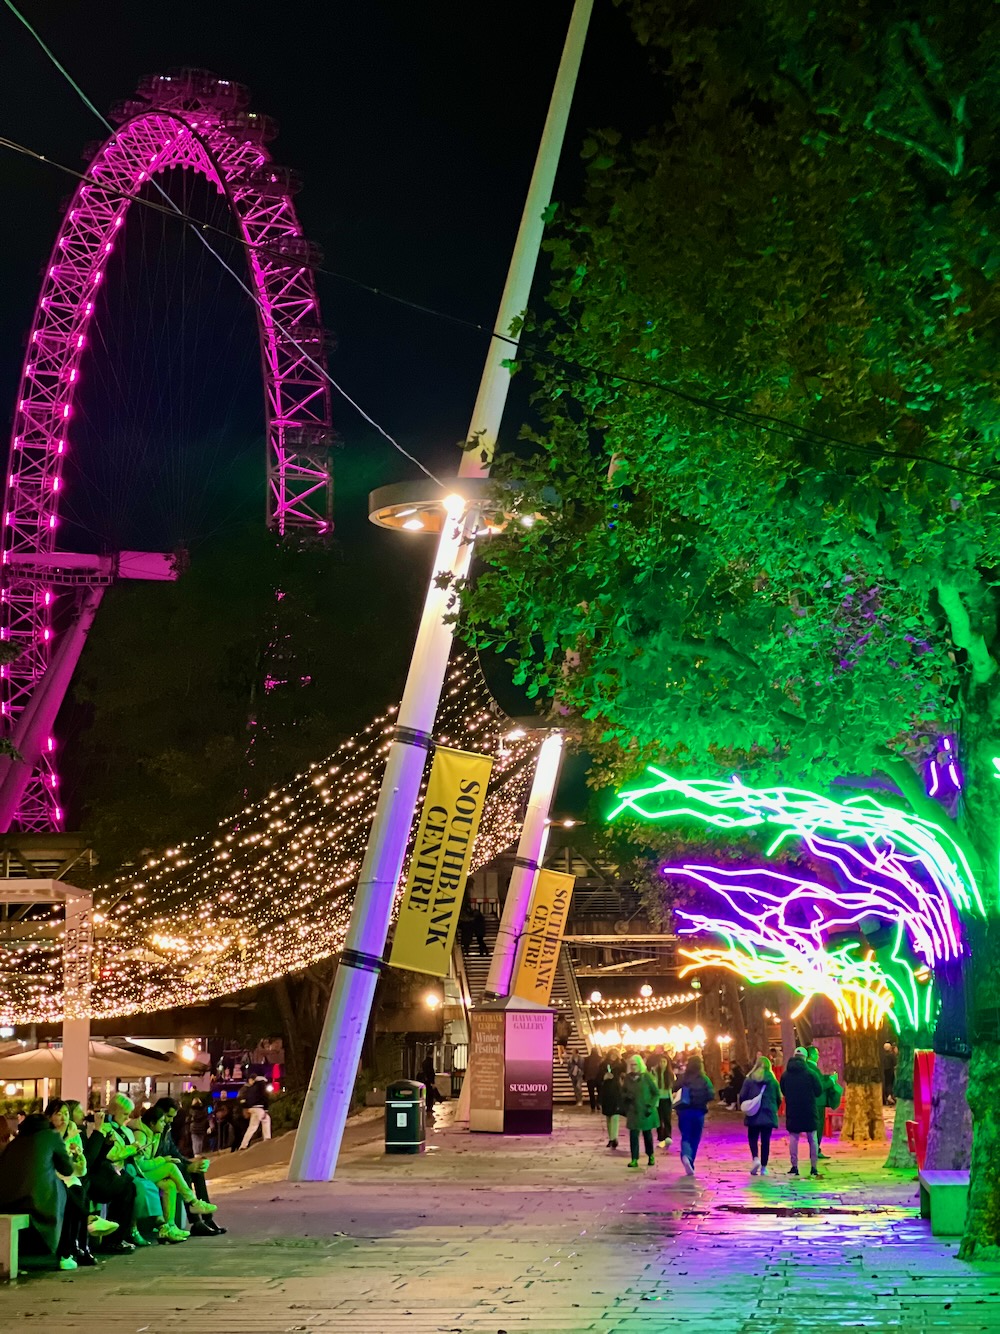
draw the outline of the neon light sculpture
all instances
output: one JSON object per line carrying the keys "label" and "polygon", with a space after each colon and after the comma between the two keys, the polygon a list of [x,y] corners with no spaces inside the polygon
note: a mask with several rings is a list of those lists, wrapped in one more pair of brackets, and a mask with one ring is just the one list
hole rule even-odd
{"label": "neon light sculpture", "polygon": [[[730,831],[772,829],[776,834],[765,854],[772,857],[789,837],[799,839],[814,856],[830,863],[845,885],[844,898],[854,892],[869,898],[868,911],[896,920],[902,915],[913,920],[914,946],[929,964],[959,957],[963,952],[959,912],[984,915],[981,895],[968,859],[957,841],[939,824],[882,804],[866,793],[840,802],[803,790],[791,788],[752,789],[735,777],[730,781],[677,779],[650,765],[656,783],[620,793],[611,820],[627,811],[645,820],[657,821],[687,817]],[[659,805],[654,798],[680,796],[687,805]],[[818,886],[818,892],[834,893]]]}
{"label": "neon light sculpture", "polygon": [[[682,978],[699,966],[723,966],[751,983],[782,982],[803,997],[799,1012],[814,994],[827,995],[847,1028],[871,1028],[885,1016],[896,1026],[918,1027],[919,1022],[928,1022],[933,1002],[933,988],[919,986],[914,971],[902,954],[905,941],[903,922],[897,922],[892,952],[884,967],[870,950],[861,955],[859,942],[830,945],[829,933],[842,934],[844,923],[830,919],[812,897],[812,889],[824,887],[768,870],[724,870],[719,868],[683,866],[669,868],[671,874],[694,880],[724,903],[723,915],[677,909],[675,913],[679,934],[710,934],[723,938],[726,947],[709,946],[680,951],[693,962],[681,971]],[[774,891],[761,887],[773,882]]]}
{"label": "neon light sculpture", "polygon": [[[0,673],[0,713],[9,732],[50,662],[56,637],[55,591],[42,570],[8,568],[10,553],[52,553],[56,545],[64,457],[71,447],[74,400],[97,292],[132,198],[152,176],[185,166],[205,176],[228,201],[247,252],[251,284],[259,300],[258,324],[265,394],[268,522],[275,531],[322,535],[331,529],[332,488],[329,450],[332,443],[330,389],[316,363],[323,364],[325,341],[312,268],[321,259],[318,249],[304,238],[291,199],[300,184],[294,172],[273,164],[265,144],[276,135],[275,122],[249,110],[246,88],[195,69],[143,79],[134,100],[121,104],[112,115],[121,127],[97,149],[86,174],[73,196],[53,249],[34,316],[16,405],[3,516],[3,575],[0,633],[19,653]],[[63,822],[53,758],[47,755],[23,798],[16,821],[25,830],[61,829]]]}

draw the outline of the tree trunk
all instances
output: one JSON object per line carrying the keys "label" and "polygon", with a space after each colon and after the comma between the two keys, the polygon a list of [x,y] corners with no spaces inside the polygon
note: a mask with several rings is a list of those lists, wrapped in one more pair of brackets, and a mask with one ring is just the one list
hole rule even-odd
{"label": "tree trunk", "polygon": [[959,1252],[960,1259],[1000,1259],[1000,1044],[995,1037],[989,1042],[978,1034],[968,1072],[968,1095],[974,1125],[970,1169],[970,1189],[965,1231]]}
{"label": "tree trunk", "polygon": [[845,1091],[842,1105],[843,1123],[840,1135],[841,1140],[857,1142],[884,1142],[884,1124],[882,1110],[882,1084],[878,1034],[870,1031],[844,1033],[844,1073]]}
{"label": "tree trunk", "polygon": [[738,980],[734,974],[724,971],[723,982],[727,1007],[731,1018],[730,1032],[732,1037],[732,1046],[733,1060],[740,1065],[744,1072],[749,1072],[752,1062],[747,1036],[747,1029],[743,1006],[740,996]]}
{"label": "tree trunk", "polygon": [[914,1030],[904,1029],[899,1032],[897,1065],[893,1090],[895,1104],[892,1140],[888,1157],[884,1166],[891,1170],[914,1170],[917,1165],[915,1156],[908,1147],[906,1131],[906,1122],[914,1117],[913,1084],[914,1052],[919,1040]]}
{"label": "tree trunk", "polygon": [[703,1050],[703,1055],[706,1073],[717,1089],[721,1083],[721,1052],[718,1038],[721,1032],[720,976],[719,971],[712,969],[702,974],[704,1003],[704,1017],[702,1022],[706,1032],[706,1039]]}
{"label": "tree trunk", "polygon": [[[744,998],[744,1002],[747,1024],[747,1033],[750,1063],[754,1061],[758,1053],[766,1056],[770,1053],[767,1032],[767,1024],[764,1014],[766,995],[762,988],[748,986]],[[748,1070],[749,1066],[743,1068]]]}
{"label": "tree trunk", "polygon": [[970,1109],[966,1099],[970,1063],[962,1058],[935,1053],[931,1102],[931,1113],[925,1167],[934,1170],[966,1170],[970,1168],[972,1141],[972,1123]]}
{"label": "tree trunk", "polygon": [[291,998],[289,992],[288,979],[283,977],[274,981],[272,985],[278,1010],[281,1017],[286,1054],[285,1080],[286,1086],[296,1090],[303,1089],[307,1086],[310,1071],[305,1068],[302,1047],[298,1035],[298,1027]]}
{"label": "tree trunk", "polygon": [[796,1047],[794,1023],[792,1016],[792,1002],[791,993],[783,986],[779,993],[778,1007],[780,1020],[782,1055],[782,1065],[786,1066]]}

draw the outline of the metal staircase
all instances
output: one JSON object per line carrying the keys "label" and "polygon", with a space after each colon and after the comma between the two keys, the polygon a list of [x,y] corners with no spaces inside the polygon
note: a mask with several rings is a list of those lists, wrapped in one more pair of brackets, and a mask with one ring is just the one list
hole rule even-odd
{"label": "metal staircase", "polygon": [[[573,1029],[568,1045],[569,1050],[575,1052],[582,1062],[589,1048],[590,1025],[588,1016],[582,1004],[568,949],[563,945],[560,955],[560,965],[556,972],[550,1004],[555,1012],[562,1012],[570,1019]],[[485,938],[488,953],[481,956],[477,943],[473,942],[469,950],[461,952],[471,1008],[482,1002],[498,930],[498,919],[491,914],[486,916]],[[553,1098],[556,1103],[574,1103],[576,1098],[564,1064],[557,1060],[553,1049]]]}

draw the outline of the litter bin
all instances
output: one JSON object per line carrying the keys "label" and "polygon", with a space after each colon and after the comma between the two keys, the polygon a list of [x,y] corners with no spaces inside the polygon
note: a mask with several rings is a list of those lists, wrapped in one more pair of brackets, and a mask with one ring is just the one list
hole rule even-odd
{"label": "litter bin", "polygon": [[425,1150],[426,1134],[425,1085],[419,1082],[407,1080],[401,1080],[387,1086],[385,1100],[385,1152],[399,1154],[419,1154]]}

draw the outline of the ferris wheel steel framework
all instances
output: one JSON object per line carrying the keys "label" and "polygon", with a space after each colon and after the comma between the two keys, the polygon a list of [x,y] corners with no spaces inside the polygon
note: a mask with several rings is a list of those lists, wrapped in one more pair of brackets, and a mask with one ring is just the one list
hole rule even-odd
{"label": "ferris wheel steel framework", "polygon": [[[332,530],[331,399],[323,369],[327,337],[322,324],[313,271],[322,255],[303,235],[292,201],[300,182],[293,171],[273,163],[266,145],[278,131],[271,118],[249,111],[247,88],[195,69],[144,78],[135,97],[112,110],[119,127],[96,151],[70,202],[51,253],[30,332],[14,418],[5,493],[0,576],[0,636],[17,654],[0,667],[0,712],[4,734],[20,750],[24,761],[0,760],[0,833],[13,823],[30,832],[64,827],[52,726],[104,587],[118,577],[168,578],[160,557],[71,559],[57,545],[64,459],[71,448],[74,402],[99,288],[132,200],[149,180],[175,167],[203,174],[227,200],[247,255],[251,289],[255,293],[264,391],[267,444],[267,523],[277,534],[321,538]],[[78,604],[67,629],[57,612],[61,598],[75,588]]]}

